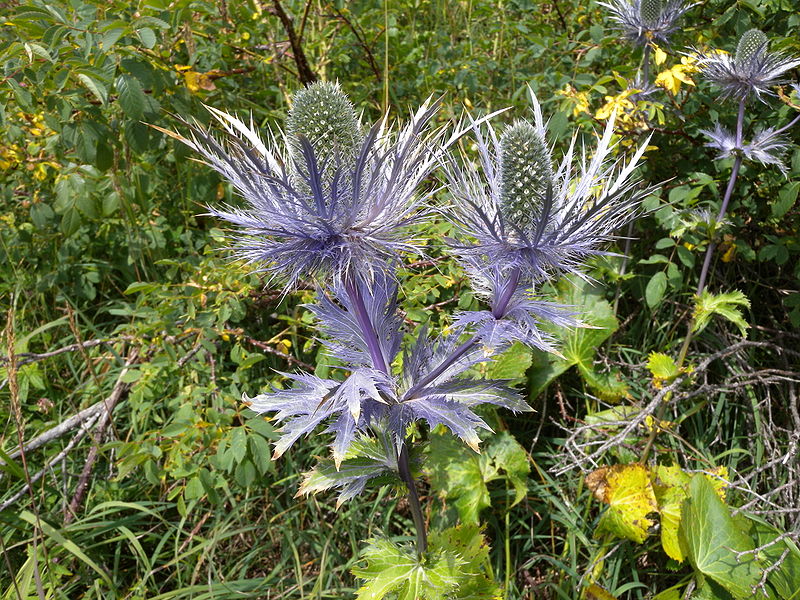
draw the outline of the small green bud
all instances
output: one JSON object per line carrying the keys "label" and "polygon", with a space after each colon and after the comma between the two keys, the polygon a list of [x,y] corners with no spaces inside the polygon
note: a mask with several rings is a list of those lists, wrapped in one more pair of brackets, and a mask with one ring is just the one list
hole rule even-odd
{"label": "small green bud", "polygon": [[[291,155],[295,162],[295,169],[305,169],[305,163],[302,157],[301,137],[307,139],[313,148],[319,169],[324,169],[322,178],[324,183],[329,185],[337,170],[347,172],[354,164],[363,138],[357,115],[352,104],[337,83],[317,82],[293,94],[291,107],[286,122],[286,127]],[[307,176],[307,172],[297,172],[301,181]]]}
{"label": "small green bud", "polygon": [[549,149],[543,137],[534,126],[525,121],[517,121],[505,131],[500,141],[500,177],[501,187],[500,210],[505,217],[523,229],[529,227],[541,209],[542,201],[553,181],[552,161]]}
{"label": "small green bud", "polygon": [[642,22],[648,26],[653,26],[657,24],[662,14],[664,6],[663,0],[641,0],[640,7],[640,15]]}
{"label": "small green bud", "polygon": [[761,31],[757,29],[751,29],[743,34],[738,43],[735,58],[735,66],[739,69],[746,69],[748,65],[759,52],[766,48],[768,40],[765,34]]}

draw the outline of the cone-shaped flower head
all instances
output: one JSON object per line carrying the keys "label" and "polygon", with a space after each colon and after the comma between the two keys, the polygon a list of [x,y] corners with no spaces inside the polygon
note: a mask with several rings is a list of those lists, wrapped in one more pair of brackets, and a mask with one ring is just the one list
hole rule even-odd
{"label": "cone-shaped flower head", "polygon": [[608,9],[619,30],[625,39],[634,45],[645,46],[652,41],[666,46],[669,42],[669,37],[678,29],[678,22],[682,15],[696,4],[685,4],[683,0],[611,0],[606,3],[599,3]]}
{"label": "cone-shaped flower head", "polygon": [[231,183],[245,200],[245,207],[210,208],[211,213],[239,227],[232,236],[234,255],[283,282],[286,291],[305,278],[322,279],[335,282],[353,279],[372,280],[376,273],[391,273],[399,253],[417,250],[407,227],[418,220],[424,200],[416,194],[416,188],[438,160],[442,130],[428,130],[428,125],[439,106],[428,101],[414,114],[409,124],[396,134],[388,131],[386,119],[363,131],[351,103],[336,83],[316,83],[294,95],[285,136],[270,135],[264,140],[254,126],[209,106],[209,110],[225,133],[220,139],[198,124],[183,122],[190,131],[188,138],[163,130],[201,154],[207,163]]}
{"label": "cone-shaped flower head", "polygon": [[530,291],[546,280],[564,273],[580,273],[589,257],[608,253],[602,248],[625,224],[637,216],[640,202],[646,193],[631,176],[648,142],[643,143],[627,164],[609,159],[614,122],[612,117],[590,160],[583,157],[578,171],[573,164],[575,139],[560,164],[554,166],[546,139],[546,128],[537,98],[532,94],[533,122],[516,122],[499,138],[491,127],[472,127],[477,143],[480,168],[465,156],[461,161],[451,160],[444,166],[455,201],[451,216],[461,235],[453,244],[454,251],[471,278],[476,291],[490,303],[491,310],[462,313],[456,322],[460,326],[474,326],[487,347],[497,348],[516,339],[545,350],[553,350],[550,339],[536,327],[543,319],[565,326],[570,320],[570,313],[561,307],[535,300]]}
{"label": "cone-shaped flower head", "polygon": [[800,58],[788,56],[779,52],[768,51],[769,40],[764,33],[756,29],[751,29],[743,34],[739,41],[734,55],[718,51],[699,52],[697,65],[704,77],[721,88],[723,97],[739,100],[747,100],[753,97],[763,100],[762,95],[773,95],[771,88],[785,82],[784,73],[800,65]]}
{"label": "cone-shaped flower head", "polygon": [[310,177],[303,156],[303,140],[307,140],[313,148],[318,167],[323,175],[323,183],[329,187],[335,174],[340,171],[346,172],[352,170],[364,139],[358,117],[352,104],[337,83],[319,82],[295,93],[292,98],[292,105],[286,121],[286,132],[292,157],[292,168],[296,171],[293,181],[301,188]]}
{"label": "cone-shaped flower head", "polygon": [[529,123],[519,120],[507,129],[500,140],[499,164],[500,168],[500,210],[508,221],[523,229],[530,225],[537,214],[541,212],[541,208],[553,180],[552,159],[542,132]]}

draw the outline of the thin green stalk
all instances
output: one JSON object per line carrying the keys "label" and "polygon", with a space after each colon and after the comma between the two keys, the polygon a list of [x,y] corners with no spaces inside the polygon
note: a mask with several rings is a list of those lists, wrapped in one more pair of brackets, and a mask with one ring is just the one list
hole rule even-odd
{"label": "thin green stalk", "polygon": [[409,445],[407,441],[403,445],[398,456],[398,467],[400,476],[406,485],[409,491],[408,498],[413,520],[415,525],[416,533],[416,547],[418,556],[423,556],[427,549],[427,538],[425,522],[413,475],[411,474],[409,461],[408,448]]}
{"label": "thin green stalk", "polygon": [[[721,223],[726,214],[742,163],[741,149],[742,145],[745,107],[745,100],[741,99],[739,105],[736,128],[736,155],[729,180],[716,221],[717,224]],[[710,268],[711,261],[716,245],[714,238],[716,231],[713,231],[705,256],[694,298],[699,298],[705,288]],[[659,424],[662,420],[671,395],[667,395],[657,411],[652,431],[649,436],[639,462],[645,463],[653,446],[655,438],[658,432]],[[689,319],[687,334],[679,352],[676,364],[679,370],[683,365],[692,339],[696,320],[694,314]]]}

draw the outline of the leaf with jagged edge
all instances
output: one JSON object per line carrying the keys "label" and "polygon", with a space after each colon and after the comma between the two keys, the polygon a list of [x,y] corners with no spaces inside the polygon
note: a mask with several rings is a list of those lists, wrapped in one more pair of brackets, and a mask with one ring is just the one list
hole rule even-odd
{"label": "leaf with jagged edge", "polygon": [[651,373],[653,377],[653,384],[658,390],[665,384],[671,383],[680,372],[680,370],[673,358],[666,354],[657,352],[652,352],[648,357],[647,368]]}
{"label": "leaf with jagged edge", "polygon": [[433,433],[431,437],[426,468],[430,476],[432,490],[450,501],[455,507],[463,524],[478,525],[480,511],[490,506],[490,494],[487,484],[493,481],[505,479],[508,487],[514,490],[512,506],[520,502],[527,493],[527,478],[530,468],[525,451],[509,433],[503,432],[488,437],[482,444],[482,454],[477,454],[461,444],[451,436]]}
{"label": "leaf with jagged edge", "polygon": [[[400,489],[404,485],[397,475],[398,470],[396,458],[390,437],[382,434],[379,439],[362,436],[353,443],[338,468],[334,460],[321,459],[311,471],[303,473],[303,479],[296,496],[314,494],[332,489],[338,489],[337,508],[347,501],[361,493],[369,483],[378,486],[393,485]],[[410,457],[412,466],[417,464],[419,449],[413,449]]]}
{"label": "leaf with jagged edge", "polygon": [[776,542],[781,532],[753,515],[747,515],[750,527],[750,535],[755,538],[759,547],[764,547],[760,553],[771,566],[779,563],[779,566],[769,573],[767,581],[769,586],[774,589],[775,597],[784,600],[800,600],[800,550],[793,540],[789,537]]}
{"label": "leaf with jagged edge", "polygon": [[373,539],[362,553],[361,564],[352,571],[355,576],[365,580],[357,595],[358,600],[381,600],[388,597],[406,600],[501,600],[500,587],[487,575],[488,549],[478,527],[462,527],[430,532],[429,549],[423,557],[419,558],[411,544],[398,544],[386,538]]}
{"label": "leaf with jagged edge", "polygon": [[734,597],[741,600],[752,598],[754,588],[761,579],[762,567],[752,553],[738,556],[736,552],[745,552],[755,549],[755,542],[731,516],[728,508],[719,497],[709,479],[701,474],[695,474],[689,483],[688,496],[683,506],[679,534],[686,549],[686,555],[695,570],[724,588]]}
{"label": "leaf with jagged edge", "polygon": [[696,299],[693,332],[698,334],[708,325],[713,315],[720,315],[738,327],[742,336],[746,338],[748,324],[744,319],[740,307],[750,308],[750,300],[741,292],[737,290],[714,295],[704,290]]}

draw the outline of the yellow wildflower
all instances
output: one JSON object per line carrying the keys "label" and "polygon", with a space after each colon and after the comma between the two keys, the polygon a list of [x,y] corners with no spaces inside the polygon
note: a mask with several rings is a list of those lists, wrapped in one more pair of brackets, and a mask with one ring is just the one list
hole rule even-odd
{"label": "yellow wildflower", "polygon": [[573,116],[576,117],[582,113],[589,113],[589,94],[585,91],[578,92],[572,85],[566,84],[565,88],[556,92],[557,94],[565,97],[573,105],[572,108]]}

